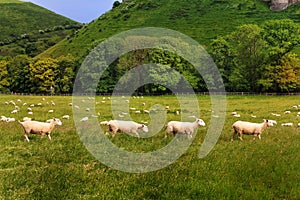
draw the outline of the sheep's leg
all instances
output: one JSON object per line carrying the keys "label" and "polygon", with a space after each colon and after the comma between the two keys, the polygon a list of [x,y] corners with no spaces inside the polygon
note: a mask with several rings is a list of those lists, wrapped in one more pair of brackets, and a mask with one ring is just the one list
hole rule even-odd
{"label": "sheep's leg", "polygon": [[258,134],[258,137],[261,141],[261,136],[262,135]]}
{"label": "sheep's leg", "polygon": [[240,132],[238,132],[238,136],[239,134],[238,138],[242,141],[243,141],[242,137],[242,133]]}
{"label": "sheep's leg", "polygon": [[137,131],[133,131],[133,133],[135,133],[138,138],[140,137]]}
{"label": "sheep's leg", "polygon": [[24,138],[25,136],[24,141],[25,139],[28,143],[29,141],[29,139],[27,134],[24,134]]}
{"label": "sheep's leg", "polygon": [[171,131],[172,133],[173,131],[172,127],[170,127],[168,126],[166,131],[165,134],[165,138],[167,138],[167,137]]}
{"label": "sheep's leg", "polygon": [[50,141],[51,139],[52,141],[50,134],[51,133],[47,134],[47,135]]}
{"label": "sheep's leg", "polygon": [[233,141],[236,134],[237,133],[236,130],[234,130],[231,138],[231,141]]}

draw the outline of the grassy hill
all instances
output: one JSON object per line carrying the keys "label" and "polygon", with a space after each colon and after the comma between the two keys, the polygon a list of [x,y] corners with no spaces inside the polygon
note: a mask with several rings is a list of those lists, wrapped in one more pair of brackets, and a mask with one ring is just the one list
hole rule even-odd
{"label": "grassy hill", "polygon": [[40,57],[56,57],[67,53],[71,53],[77,57],[82,58],[97,44],[107,38],[122,31],[138,27],[163,27],[177,30],[189,36],[198,41],[202,45],[207,46],[213,38],[230,33],[238,26],[242,24],[249,23],[259,24],[267,20],[274,19],[284,19],[288,18],[300,23],[300,5],[294,5],[283,11],[279,12],[270,11],[268,3],[257,0],[204,0],[200,1],[194,0],[186,1],[164,0],[132,0],[124,3],[108,12],[84,27],[72,37],[61,42],[40,55]]}
{"label": "grassy hill", "polygon": [[[26,53],[26,47],[36,48],[40,50],[35,52],[41,52],[63,39],[72,32],[72,29],[78,28],[79,23],[62,16],[32,3],[13,0],[0,0],[0,28],[1,32],[0,39],[0,55],[14,55],[22,53]],[[35,47],[31,46],[34,42]]]}

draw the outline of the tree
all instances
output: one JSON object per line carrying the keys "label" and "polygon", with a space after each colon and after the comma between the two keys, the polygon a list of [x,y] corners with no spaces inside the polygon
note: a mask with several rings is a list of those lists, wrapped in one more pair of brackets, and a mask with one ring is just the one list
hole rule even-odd
{"label": "tree", "polygon": [[7,69],[8,63],[6,60],[1,60],[0,63],[0,91],[5,92],[9,91],[8,87],[9,89],[8,73]]}
{"label": "tree", "polygon": [[287,53],[291,51],[294,47],[300,43],[300,28],[299,24],[294,23],[292,20],[286,19],[284,20],[271,20],[264,23],[262,27],[263,29],[262,36],[263,38],[267,43],[269,47],[268,51],[267,51],[269,55],[269,62],[278,65],[282,57]]}
{"label": "tree", "polygon": [[29,75],[29,66],[31,62],[31,59],[26,55],[19,55],[9,60],[7,68],[9,76],[9,80],[10,86],[9,85],[10,91],[24,93],[30,92],[32,86]]}
{"label": "tree", "polygon": [[67,56],[63,56],[58,58],[57,61],[58,68],[57,71],[56,69],[57,73],[55,76],[55,83],[56,88],[55,88],[58,93],[71,93],[73,88],[74,78],[75,80],[75,74],[77,67],[78,64],[74,57],[69,54]]}
{"label": "tree", "polygon": [[32,83],[31,92],[38,93],[48,93],[50,92],[50,88],[55,86],[55,82],[56,74],[58,74],[58,67],[57,60],[49,58],[44,58],[39,60],[38,60],[30,64],[30,80]]}

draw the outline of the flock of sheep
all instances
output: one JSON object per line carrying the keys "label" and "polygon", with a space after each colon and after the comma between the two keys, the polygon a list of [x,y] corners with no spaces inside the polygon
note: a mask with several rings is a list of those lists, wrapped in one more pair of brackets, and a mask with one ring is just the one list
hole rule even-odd
{"label": "flock of sheep", "polygon": [[[24,130],[24,139],[29,142],[28,136],[30,133],[34,134],[47,135],[51,141],[51,137],[50,135],[56,124],[57,125],[61,126],[62,124],[61,120],[57,118],[50,119],[45,122],[30,120],[32,119],[28,117],[24,117],[22,122],[18,120],[18,121]],[[236,134],[238,134],[238,138],[242,141],[242,135],[245,134],[254,136],[254,140],[257,136],[261,140],[261,133],[268,127],[273,126],[278,123],[274,120],[265,120],[261,123],[255,123],[244,121],[237,121],[232,124],[233,132],[231,140],[234,140]],[[144,124],[138,123],[133,121],[119,120],[112,120],[108,121],[104,121],[100,122],[100,125],[108,125],[108,133],[110,133],[114,136],[119,132],[128,133],[132,133],[136,135],[136,137],[140,137],[138,130],[149,132],[148,127]],[[171,133],[176,134],[186,134],[190,139],[198,126],[206,126],[205,122],[201,119],[196,118],[195,122],[189,122],[171,121],[166,124],[165,138]],[[39,103],[36,105],[32,104],[28,105],[25,103],[20,103],[22,102],[19,98],[16,104],[13,100],[4,103],[6,104],[4,105],[13,106],[13,110],[11,111],[11,115],[14,115],[20,111],[20,106],[27,107],[28,116],[33,115],[32,107],[37,106],[41,106],[45,104]],[[14,122],[17,120],[13,117],[9,117],[1,116],[0,121],[7,122]],[[289,122],[280,124],[283,126],[293,126],[294,123]],[[237,112],[232,112],[231,115],[235,117],[241,117]],[[70,104],[69,102],[69,106],[73,106],[74,109],[79,109],[79,106]],[[292,109],[300,109],[300,105],[292,106]],[[64,119],[68,119],[71,117],[69,115],[65,115],[61,117]],[[84,117],[80,122],[85,122],[90,118]],[[52,100],[50,103],[44,103],[49,105],[55,106],[55,104]],[[129,109],[137,114],[140,114],[134,108]],[[285,111],[284,114],[291,114],[291,111]],[[280,116],[280,114],[272,113],[273,116]],[[53,109],[49,109],[48,113],[53,113]],[[149,113],[150,111],[144,109],[144,113]],[[296,114],[300,119],[300,111]],[[86,108],[85,111],[89,113],[89,108]],[[104,101],[105,97],[103,97],[102,103],[106,103]],[[168,105],[164,109],[170,109]],[[251,115],[254,119],[257,116]],[[180,111],[176,111],[177,116]],[[42,98],[42,101],[45,101],[45,98]],[[300,123],[298,123],[299,128],[300,127]],[[16,105],[19,103],[21,105]],[[129,104],[129,100],[125,100],[128,101]]]}

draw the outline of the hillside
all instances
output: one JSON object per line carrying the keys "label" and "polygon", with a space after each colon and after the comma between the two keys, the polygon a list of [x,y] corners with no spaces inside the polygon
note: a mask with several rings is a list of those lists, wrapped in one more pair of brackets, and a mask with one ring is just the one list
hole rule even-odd
{"label": "hillside", "polygon": [[79,23],[62,16],[32,3],[15,0],[0,0],[0,28],[1,32],[0,39],[0,55],[4,56],[7,55],[13,55],[25,53],[29,48],[38,49],[35,53],[44,51],[49,47],[60,41],[68,35],[73,32],[72,29],[78,29],[80,24]]}
{"label": "hillside", "polygon": [[299,4],[293,5],[281,12],[274,12],[269,9],[269,3],[258,0],[204,0],[200,1],[194,0],[186,1],[164,0],[131,0],[123,3],[84,27],[72,37],[61,42],[40,55],[38,57],[57,57],[69,53],[77,57],[82,58],[97,44],[107,38],[119,32],[138,27],[163,27],[177,30],[191,37],[196,40],[201,44],[205,46],[209,45],[212,39],[232,32],[236,27],[242,24],[249,23],[259,24],[267,20],[274,19],[284,19],[288,18],[300,23],[300,19]]}

